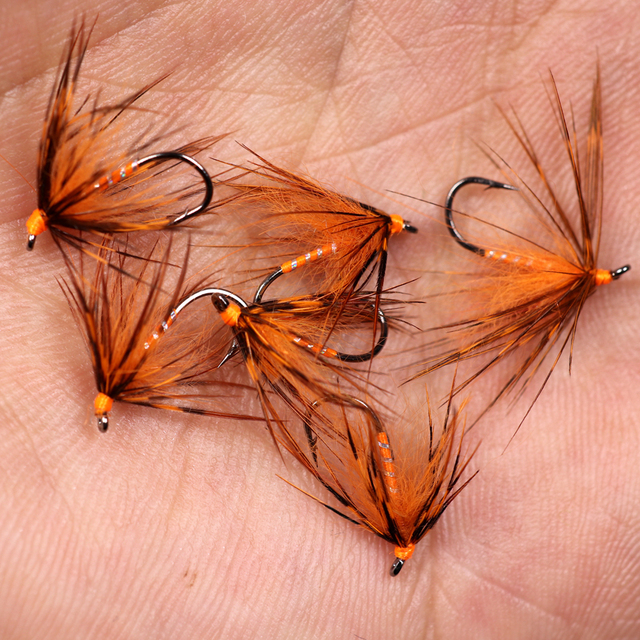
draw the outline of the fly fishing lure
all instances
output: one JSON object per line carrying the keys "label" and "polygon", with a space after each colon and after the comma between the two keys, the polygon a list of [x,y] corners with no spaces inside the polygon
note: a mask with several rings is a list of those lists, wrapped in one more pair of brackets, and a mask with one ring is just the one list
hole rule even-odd
{"label": "fly fishing lure", "polygon": [[[229,418],[263,420],[232,411],[225,411],[224,406],[243,386],[218,379],[217,368],[228,344],[224,334],[210,325],[181,322],[169,332],[181,309],[176,303],[182,297],[187,297],[192,289],[184,286],[188,255],[188,249],[176,283],[168,282],[168,276],[171,241],[163,249],[157,242],[146,255],[138,257],[127,255],[127,251],[114,250],[114,240],[104,238],[97,254],[98,260],[92,263],[93,274],[87,272],[81,253],[76,264],[64,253],[70,278],[61,285],[77,323],[81,329],[91,355],[98,393],[94,405],[99,431],[107,431],[110,412],[114,401],[124,402],[177,411]],[[171,288],[172,294],[165,293],[164,288]],[[160,333],[167,333],[159,340]]]}
{"label": "fly fishing lure", "polygon": [[[430,406],[428,402],[428,436],[414,425],[396,433],[394,443],[379,416],[368,404],[357,398],[343,398],[338,405],[332,399],[324,398],[315,403],[305,418],[306,441],[286,434],[281,439],[282,446],[337,499],[342,507],[335,507],[311,494],[304,493],[341,517],[375,534],[393,545],[395,558],[390,571],[391,576],[396,576],[413,553],[416,545],[435,525],[446,509],[476,474],[461,483],[461,478],[475,452],[467,456],[462,453],[464,426],[460,411],[452,411],[453,387],[441,433],[436,437]],[[323,419],[332,423],[335,437],[324,436],[317,427],[322,405],[336,409]]]}
{"label": "fly fishing lure", "polygon": [[[473,254],[481,273],[462,292],[468,302],[459,306],[478,310],[477,314],[439,327],[453,333],[457,343],[451,350],[431,359],[416,377],[455,362],[486,355],[487,361],[459,386],[459,390],[514,353],[523,354],[523,359],[489,406],[520,384],[525,388],[557,346],[557,352],[534,400],[538,398],[565,349],[570,345],[569,368],[579,317],[586,301],[600,286],[614,281],[631,268],[627,265],[611,271],[598,267],[603,203],[603,156],[601,92],[599,69],[593,87],[585,172],[581,167],[575,124],[569,126],[555,81],[552,75],[550,99],[570,164],[576,198],[571,210],[562,205],[527,134],[516,116],[517,125],[502,111],[502,115],[532,164],[543,186],[543,191],[537,192],[520,178],[519,187],[477,177],[465,178],[454,185],[448,195],[445,207],[445,221],[451,234],[458,244]],[[470,241],[461,234],[453,219],[453,201],[458,191],[467,184],[477,184],[496,189],[518,190],[529,208],[537,217],[539,230],[550,238],[544,246],[540,241],[491,225],[505,233],[517,246],[508,246],[507,242],[490,246]],[[579,230],[572,220],[579,218]]]}
{"label": "fly fishing lure", "polygon": [[251,152],[259,161],[242,173],[268,180],[267,184],[237,184],[240,194],[234,203],[241,207],[253,206],[262,214],[260,218],[267,244],[291,244],[304,247],[305,253],[294,259],[285,261],[262,282],[256,294],[255,302],[260,302],[269,286],[279,277],[302,267],[318,280],[318,290],[324,295],[340,296],[349,291],[355,291],[364,287],[371,277],[375,277],[375,288],[378,298],[383,291],[390,237],[403,231],[416,233],[417,229],[398,215],[390,215],[376,208],[359,202],[336,192],[308,177],[285,170],[266,160],[255,152]]}
{"label": "fly fishing lure", "polygon": [[[157,80],[114,104],[98,104],[99,95],[92,101],[89,95],[80,105],[76,99],[78,80],[93,27],[86,32],[83,22],[78,29],[72,29],[57,79],[49,99],[38,156],[37,177],[37,207],[27,221],[28,241],[27,248],[32,250],[37,236],[48,228],[59,247],[61,241],[80,249],[90,241],[82,237],[82,231],[99,236],[91,240],[99,244],[100,236],[106,234],[167,228],[191,218],[207,208],[213,196],[213,182],[205,168],[191,156],[210,147],[223,136],[201,139],[173,150],[156,152],[150,150],[162,140],[159,136],[138,139],[127,150],[118,150],[114,143],[118,120],[125,111],[135,109],[135,103],[164,78]],[[202,187],[175,181],[179,176],[169,169],[181,164],[195,169],[202,183]],[[197,206],[185,205],[199,195],[203,198]]]}
{"label": "fly fishing lure", "polygon": [[[388,332],[388,319],[380,307],[376,312],[373,297],[369,294],[352,295],[339,310],[334,300],[326,297],[303,296],[260,304],[250,305],[237,295],[224,289],[205,287],[182,300],[178,306],[181,310],[201,297],[209,297],[224,323],[233,329],[233,340],[220,366],[238,351],[242,354],[249,375],[258,393],[269,431],[275,441],[276,429],[285,432],[287,428],[280,412],[291,410],[298,416],[304,416],[310,404],[319,397],[342,398],[341,386],[362,390],[364,384],[357,372],[343,363],[364,362],[380,352],[386,343]],[[360,326],[371,326],[376,320],[380,330],[374,350],[356,354],[343,352],[325,345],[330,336],[352,335]],[[277,408],[274,396],[280,399],[285,406],[281,409]]]}

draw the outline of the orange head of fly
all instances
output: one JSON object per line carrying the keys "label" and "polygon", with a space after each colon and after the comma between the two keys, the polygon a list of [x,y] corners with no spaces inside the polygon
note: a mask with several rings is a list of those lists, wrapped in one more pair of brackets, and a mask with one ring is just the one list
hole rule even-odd
{"label": "orange head of fly", "polygon": [[396,214],[392,214],[389,216],[391,220],[390,225],[390,231],[391,235],[397,234],[404,230],[410,233],[417,233],[417,228],[415,227],[407,221],[406,221],[400,216]]}
{"label": "orange head of fly", "polygon": [[630,270],[630,265],[626,265],[614,271],[609,271],[605,269],[596,269],[593,274],[594,282],[596,286],[607,284],[619,278],[623,274]]}
{"label": "orange head of fly", "polygon": [[391,568],[390,573],[391,576],[396,576],[400,571],[404,565],[405,561],[411,558],[415,548],[415,544],[411,543],[405,547],[401,547],[397,546],[394,551],[396,558]]}
{"label": "orange head of fly", "polygon": [[27,230],[29,235],[28,238],[27,249],[31,250],[35,244],[36,236],[46,230],[47,226],[47,214],[41,209],[37,208],[31,214],[26,223]]}
{"label": "orange head of fly", "polygon": [[214,295],[212,298],[213,304],[218,311],[223,322],[229,326],[235,327],[241,314],[241,310],[240,306],[233,302],[230,302],[225,296],[219,295]]}
{"label": "orange head of fly", "polygon": [[106,432],[109,424],[108,413],[111,409],[113,404],[113,399],[103,393],[99,393],[94,400],[94,407],[99,431]]}

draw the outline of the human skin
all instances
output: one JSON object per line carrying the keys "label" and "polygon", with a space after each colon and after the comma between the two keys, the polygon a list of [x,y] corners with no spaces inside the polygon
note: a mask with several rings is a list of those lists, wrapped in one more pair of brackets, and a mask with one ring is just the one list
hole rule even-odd
{"label": "human skin", "polygon": [[[24,222],[35,205],[34,192],[13,168],[1,163],[0,295],[2,299],[0,425],[0,637],[5,638],[240,638],[389,640],[393,638],[637,638],[640,634],[640,423],[637,270],[589,299],[579,323],[571,377],[564,357],[516,438],[511,438],[522,412],[496,408],[469,436],[483,441],[470,467],[481,470],[420,545],[399,576],[390,578],[391,545],[339,518],[285,484],[276,474],[314,486],[279,456],[265,432],[254,426],[116,405],[108,434],[98,434],[88,408],[95,391],[90,361],[56,281],[66,271],[52,239],[43,235],[27,254]],[[540,77],[552,68],[563,96],[575,106],[578,134],[583,141],[597,57],[601,65],[604,107],[605,185],[601,267],[636,266],[640,229],[634,206],[640,178],[639,152],[640,20],[634,3],[562,2],[295,2],[130,2],[114,11],[113,2],[3,1],[0,24],[3,46],[0,153],[33,185],[42,117],[61,53],[75,15],[99,16],[82,73],[88,90],[104,85],[122,96],[170,70],[173,75],[151,92],[148,102],[158,114],[170,113],[190,138],[227,132],[273,161],[299,170],[409,219],[420,228],[420,236],[392,239],[389,273],[401,264],[415,275],[433,266],[426,254],[451,258],[435,207],[408,201],[418,212],[384,198],[386,188],[440,202],[451,184],[467,174],[500,176],[472,142],[485,141],[506,156],[517,150],[492,102],[515,105],[521,118],[562,167],[563,157]],[[247,156],[230,141],[219,149],[235,162]],[[416,402],[425,391],[419,382],[402,391]]]}

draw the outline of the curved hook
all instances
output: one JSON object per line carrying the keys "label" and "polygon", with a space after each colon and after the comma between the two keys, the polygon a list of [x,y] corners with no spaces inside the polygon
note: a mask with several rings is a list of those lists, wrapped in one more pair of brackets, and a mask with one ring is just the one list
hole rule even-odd
{"label": "curved hook", "polygon": [[305,342],[304,338],[296,335],[293,341],[300,346],[308,349],[319,355],[329,357],[344,362],[365,362],[370,360],[377,355],[378,355],[385,345],[388,337],[388,324],[384,312],[378,307],[378,316],[381,329],[380,337],[372,350],[361,354],[353,354],[343,353],[331,348],[325,347],[321,348],[316,344]]}
{"label": "curved hook", "polygon": [[236,302],[240,307],[245,308],[249,306],[241,297],[225,289],[213,288],[205,288],[190,295],[178,304],[175,309],[175,313],[177,314],[183,310],[187,306],[199,298],[206,296],[221,296],[226,299],[229,298]]}
{"label": "curved hook", "polygon": [[310,423],[311,411],[323,404],[328,402],[333,403],[348,404],[357,409],[361,409],[368,413],[370,417],[375,430],[376,434],[385,433],[383,424],[375,410],[364,401],[349,395],[339,397],[328,395],[314,401],[307,410],[306,417],[303,419],[305,432],[312,457],[317,467],[317,435],[312,428]]}
{"label": "curved hook", "polygon": [[213,195],[213,183],[206,169],[196,160],[190,156],[177,151],[166,151],[153,154],[137,161],[137,167],[141,167],[145,164],[158,162],[167,159],[173,159],[187,163],[194,167],[203,179],[205,186],[205,192],[203,200],[199,206],[185,212],[173,220],[170,224],[170,226],[176,225],[202,212],[211,202]]}
{"label": "curved hook", "polygon": [[[190,164],[201,176],[205,185],[205,192],[202,202],[196,207],[185,212],[174,219],[168,226],[176,225],[202,212],[211,203],[214,188],[213,183],[206,169],[192,157],[178,151],[168,151],[152,154],[134,162],[104,178],[93,186],[102,189],[120,181],[129,176],[132,172],[149,163],[159,163],[166,159],[171,159]],[[46,212],[36,208],[27,222],[28,236],[27,249],[32,250],[35,244],[36,237],[47,228]]]}
{"label": "curved hook", "polygon": [[[384,347],[388,338],[389,327],[384,311],[378,307],[378,321],[380,328],[380,335],[373,349],[367,352],[359,354],[352,354],[344,353],[333,350],[330,356],[342,362],[356,363],[369,361],[380,353]],[[229,304],[224,301],[224,297],[230,297],[242,307],[245,308],[249,306],[244,300],[235,294],[224,290],[215,289],[209,289],[192,295],[195,296],[207,295],[208,290],[209,291],[223,297],[222,306],[216,305],[216,300],[212,300],[218,311],[224,311]],[[240,347],[235,338],[226,354],[218,366],[218,369],[237,353]],[[266,279],[256,293],[254,300],[257,299],[256,304],[259,304],[262,295],[268,285]],[[272,282],[283,273],[274,272],[270,277]],[[298,337],[295,342],[304,346],[303,337]],[[310,348],[316,348],[316,345],[306,345]],[[319,355],[324,355],[321,351]]]}
{"label": "curved hook", "polygon": [[[213,288],[205,288],[192,294],[179,303],[174,310],[175,316],[187,306],[200,298],[207,296],[212,297],[212,300],[218,311],[220,311],[216,305],[214,296],[221,296],[226,302],[226,298],[230,298],[242,308],[246,308],[248,305],[241,297],[225,289]],[[239,345],[235,337],[227,352],[219,364],[217,368],[220,368],[223,364],[237,353],[239,349]]]}
{"label": "curved hook", "polygon": [[334,242],[317,248],[305,254],[299,256],[280,265],[275,271],[268,275],[258,288],[254,297],[254,303],[259,304],[267,288],[278,278],[285,273],[289,273],[304,265],[314,262],[322,257],[337,253],[338,249],[338,245]]}
{"label": "curved hook", "polygon": [[453,221],[452,215],[453,213],[453,200],[458,191],[463,187],[469,184],[478,184],[486,186],[488,188],[494,188],[518,191],[518,189],[512,185],[480,177],[472,176],[462,179],[453,185],[447,196],[445,206],[445,222],[449,231],[452,236],[462,247],[483,257],[485,256],[486,250],[465,240],[458,230]]}
{"label": "curved hook", "polygon": [[[369,468],[368,473],[370,480],[375,476],[381,475],[385,493],[397,494],[399,490],[393,454],[387,433],[380,418],[370,405],[360,399],[350,396],[326,396],[313,402],[310,406],[303,421],[305,433],[314,465],[317,467],[317,444],[318,436],[311,426],[311,412],[321,404],[327,402],[344,405],[348,404],[355,408],[365,411],[369,416],[370,420],[369,424],[375,434],[370,433],[371,447],[376,445],[381,461],[381,466],[376,474]],[[412,542],[400,546],[396,540],[396,546],[394,552],[396,557],[390,569],[390,574],[393,578],[398,575],[406,562],[412,555],[416,544]],[[338,492],[327,487],[340,502],[346,506],[350,506],[349,501]],[[353,455],[357,458],[357,454],[350,436],[349,440]],[[370,454],[366,454],[368,465],[371,458]],[[357,524],[356,520],[351,520]]]}
{"label": "curved hook", "polygon": [[[344,353],[331,349],[331,357],[343,362],[357,363],[369,361],[379,354],[385,346],[388,336],[389,329],[385,313],[381,308],[378,308],[378,321],[380,328],[380,335],[373,349],[367,352],[359,354],[352,354]],[[263,293],[266,288],[261,287],[256,294],[259,302],[260,296],[257,295]],[[272,275],[271,282],[281,275],[274,272]],[[304,338],[300,337],[296,341],[299,345]],[[311,344],[307,347],[316,349],[316,345]],[[320,351],[320,355],[325,355],[323,351]]]}
{"label": "curved hook", "polygon": [[360,354],[347,354],[339,352],[336,352],[335,358],[343,362],[350,362],[354,363],[361,362],[365,362],[371,360],[381,352],[385,345],[388,337],[388,325],[386,316],[380,306],[378,309],[378,319],[380,327],[380,336],[372,351],[367,352]]}
{"label": "curved hook", "polygon": [[259,304],[262,302],[262,298],[268,287],[277,279],[285,273],[280,266],[278,269],[267,276],[259,286],[254,296],[253,300],[254,304]]}
{"label": "curved hook", "polygon": [[[223,289],[209,289],[211,297],[212,303],[217,311],[221,313],[226,310],[229,305],[228,298],[234,301],[240,308],[247,308],[249,305],[238,295]],[[240,349],[240,344],[235,336],[227,352],[218,365],[218,368],[222,367],[227,361],[236,355]]]}

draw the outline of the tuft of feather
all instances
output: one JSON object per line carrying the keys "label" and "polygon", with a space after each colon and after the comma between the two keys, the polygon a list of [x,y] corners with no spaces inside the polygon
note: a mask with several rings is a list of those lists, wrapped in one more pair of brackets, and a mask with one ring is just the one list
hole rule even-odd
{"label": "tuft of feather", "polygon": [[[79,101],[77,95],[80,74],[92,29],[85,30],[84,22],[72,30],[47,107],[38,157],[37,174],[37,207],[27,222],[29,237],[28,248],[32,248],[37,236],[48,228],[62,250],[61,241],[81,249],[88,244],[99,245],[103,234],[164,229],[205,209],[211,200],[213,187],[211,179],[204,167],[191,157],[209,148],[224,136],[203,138],[169,151],[157,149],[164,136],[150,134],[148,129],[124,147],[118,140],[123,114],[140,109],[135,104],[167,76],[162,77],[120,100],[109,104],[101,103],[99,94]],[[188,177],[195,169],[197,180]],[[92,237],[88,240],[81,232],[88,232]],[[195,197],[203,200],[195,207]]]}
{"label": "tuft of feather", "polygon": [[447,208],[450,217],[452,194],[465,181],[505,188],[517,187],[528,211],[534,214],[536,231],[543,241],[485,222],[484,230],[500,233],[501,238],[491,243],[464,240],[455,227],[449,229],[460,244],[470,251],[469,260],[473,260],[474,274],[467,274],[464,288],[452,294],[457,309],[465,310],[463,317],[435,328],[446,332],[453,346],[428,359],[412,379],[461,360],[483,358],[481,366],[457,387],[459,391],[483,374],[513,355],[519,363],[488,407],[517,387],[522,391],[541,371],[544,377],[534,400],[538,398],[564,351],[569,347],[569,367],[579,318],[587,300],[600,286],[611,282],[630,269],[629,265],[610,271],[598,267],[603,201],[603,157],[601,89],[599,69],[594,82],[586,154],[586,171],[581,164],[575,122],[568,122],[555,81],[551,75],[549,97],[570,166],[575,199],[566,206],[561,203],[530,139],[516,115],[511,118],[501,109],[502,115],[528,158],[542,187],[536,190],[526,182],[501,158],[490,156],[512,185],[503,185],[481,178],[467,178],[452,188]]}
{"label": "tuft of feather", "polygon": [[[404,230],[414,233],[418,230],[398,215],[391,215],[336,192],[309,177],[281,168],[249,149],[257,160],[252,167],[244,169],[241,177],[249,176],[250,183],[235,185],[240,194],[233,202],[245,216],[248,207],[259,215],[257,224],[262,238],[255,244],[267,247],[277,246],[278,256],[271,255],[270,260],[286,257],[294,259],[283,260],[278,269],[278,276],[304,267],[304,271],[320,293],[338,297],[349,292],[363,289],[371,280],[375,283],[374,290],[380,295],[384,288],[389,238]],[[294,258],[296,252],[302,252],[300,256]]]}
{"label": "tuft of feather", "polygon": [[[303,420],[312,404],[320,398],[329,397],[338,402],[345,397],[345,389],[355,392],[363,392],[370,384],[363,373],[346,364],[351,358],[359,359],[338,349],[353,345],[353,337],[361,328],[365,333],[364,345],[368,343],[371,327],[377,320],[374,293],[361,293],[346,297],[338,305],[332,296],[302,296],[241,307],[222,292],[212,295],[213,303],[225,322],[233,328],[236,344],[241,353],[251,379],[256,387],[268,427],[273,437],[277,439],[277,433],[287,434],[291,420]],[[393,301],[384,299],[380,303],[385,307],[393,308]],[[332,425],[327,421],[323,426],[324,431],[333,432]],[[365,345],[362,360],[367,360],[371,356]],[[384,326],[394,319],[386,316]]]}
{"label": "tuft of feather", "polygon": [[188,246],[176,280],[169,278],[171,239],[163,246],[157,242],[145,255],[138,257],[129,256],[126,251],[114,251],[114,240],[105,238],[97,254],[98,259],[87,265],[81,253],[76,264],[65,255],[69,272],[68,280],[61,282],[61,286],[84,337],[91,357],[98,394],[94,405],[99,429],[105,432],[108,426],[108,414],[113,401],[124,402],[177,411],[222,417],[259,420],[252,416],[225,409],[243,390],[243,386],[221,380],[217,368],[227,346],[228,338],[223,326],[197,322],[177,321],[175,311],[177,301],[201,285],[184,286],[189,252]]}
{"label": "tuft of feather", "polygon": [[[412,556],[415,546],[436,524],[446,509],[475,475],[460,481],[475,451],[468,455],[463,454],[464,423],[462,409],[452,410],[453,388],[442,427],[437,436],[429,403],[427,403],[427,425],[406,424],[390,433],[376,412],[367,403],[355,398],[337,403],[328,397],[316,403],[306,416],[306,440],[290,436],[282,439],[281,444],[307,471],[313,475],[338,502],[340,506],[334,506],[324,500],[303,492],[336,514],[393,544],[396,558],[389,573],[397,575],[406,561]],[[334,436],[330,437],[320,432],[318,425],[320,420],[330,420],[334,427]]]}

